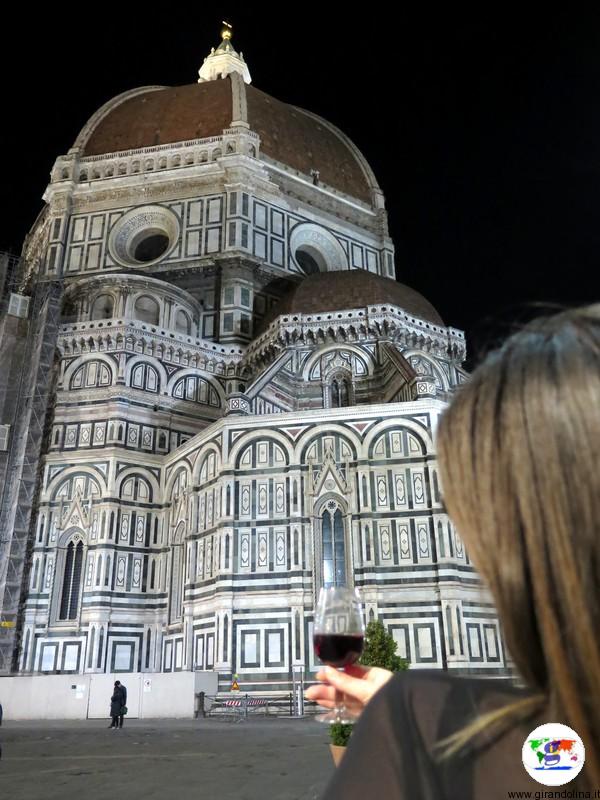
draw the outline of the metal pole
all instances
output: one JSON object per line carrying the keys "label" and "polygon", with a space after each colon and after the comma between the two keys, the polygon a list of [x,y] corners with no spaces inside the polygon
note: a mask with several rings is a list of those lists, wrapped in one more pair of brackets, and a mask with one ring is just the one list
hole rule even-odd
{"label": "metal pole", "polygon": [[296,664],[292,667],[293,683],[292,699],[293,705],[293,716],[304,716],[304,664]]}

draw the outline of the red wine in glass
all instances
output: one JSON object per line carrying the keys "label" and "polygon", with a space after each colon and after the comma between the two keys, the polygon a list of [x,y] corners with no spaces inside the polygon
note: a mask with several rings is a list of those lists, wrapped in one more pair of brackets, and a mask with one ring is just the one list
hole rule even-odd
{"label": "red wine in glass", "polygon": [[[315,612],[313,642],[316,656],[323,662],[334,668],[343,669],[355,663],[363,652],[364,624],[359,594],[354,588],[337,586],[321,588]],[[334,710],[316,717],[319,722],[333,723],[337,722],[344,723],[356,721],[358,714],[345,706],[343,695],[336,693]]]}
{"label": "red wine in glass", "polygon": [[363,649],[363,642],[364,638],[362,634],[330,634],[318,633],[314,635],[314,646],[316,655],[322,662],[334,667],[339,668],[348,666],[356,662],[359,658]]}

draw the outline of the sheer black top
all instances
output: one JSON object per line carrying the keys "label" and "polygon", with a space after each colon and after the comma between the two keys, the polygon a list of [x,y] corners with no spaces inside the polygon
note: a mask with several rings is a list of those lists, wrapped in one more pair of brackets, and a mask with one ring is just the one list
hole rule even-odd
{"label": "sheer black top", "polygon": [[508,800],[511,792],[545,790],[525,772],[521,756],[523,744],[528,734],[544,720],[532,719],[493,738],[487,733],[475,740],[467,753],[447,759],[440,758],[436,743],[462,728],[481,714],[515,701],[524,696],[522,691],[494,679],[456,678],[447,673],[415,670],[397,674],[369,703],[353,733],[347,750],[324,795],[324,800],[393,800]]}

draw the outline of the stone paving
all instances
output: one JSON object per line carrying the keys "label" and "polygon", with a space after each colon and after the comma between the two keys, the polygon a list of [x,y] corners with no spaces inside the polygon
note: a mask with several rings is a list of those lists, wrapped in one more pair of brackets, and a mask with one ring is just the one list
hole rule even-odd
{"label": "stone paving", "polygon": [[0,797],[16,800],[72,800],[161,799],[166,798],[214,800],[313,800],[319,798],[333,770],[326,727],[311,719],[268,719],[257,718],[234,722],[211,720],[126,720],[124,730],[107,729],[108,721],[4,722],[0,730],[3,755],[0,764]]}

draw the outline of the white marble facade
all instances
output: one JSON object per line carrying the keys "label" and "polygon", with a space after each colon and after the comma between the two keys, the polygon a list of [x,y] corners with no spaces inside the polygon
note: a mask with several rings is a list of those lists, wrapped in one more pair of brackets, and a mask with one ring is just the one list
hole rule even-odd
{"label": "white marble facade", "polygon": [[[47,206],[33,231],[37,257],[30,256],[30,281],[60,280],[64,288],[64,316],[58,339],[56,396],[39,498],[21,644],[22,672],[219,670],[223,689],[237,672],[246,691],[287,690],[295,663],[314,670],[311,631],[316,592],[328,580],[344,581],[362,590],[367,618],[383,618],[411,665],[501,674],[506,663],[496,615],[441,504],[434,446],[435,423],[454,387],[463,381],[464,334],[391,301],[348,305],[343,287],[350,270],[363,270],[380,277],[394,277],[393,244],[388,234],[382,194],[363,157],[352,149],[370,188],[371,202],[354,197],[261,153],[261,140],[248,123],[230,126],[220,136],[86,157],[85,140],[124,97],[114,99],[92,119],[71,151],[57,160],[46,195]],[[307,275],[307,258],[318,272],[337,272],[341,307],[335,311],[277,314],[279,298]],[[245,85],[235,71],[226,78],[234,83],[234,101]],[[337,545],[335,558],[323,543],[328,536]]]}

